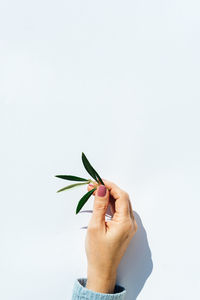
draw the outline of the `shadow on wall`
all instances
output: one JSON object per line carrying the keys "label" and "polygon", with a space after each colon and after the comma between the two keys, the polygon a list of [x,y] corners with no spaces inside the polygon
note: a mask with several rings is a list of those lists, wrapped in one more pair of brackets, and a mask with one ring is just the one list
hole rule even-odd
{"label": "shadow on wall", "polygon": [[138,229],[135,235],[131,241],[126,252],[119,265],[118,270],[117,279],[117,283],[125,287],[127,292],[126,300],[135,300],[141,291],[147,279],[150,275],[153,268],[153,264],[151,256],[151,252],[149,246],[145,229],[140,218],[138,214],[134,211],[135,218],[138,225]]}

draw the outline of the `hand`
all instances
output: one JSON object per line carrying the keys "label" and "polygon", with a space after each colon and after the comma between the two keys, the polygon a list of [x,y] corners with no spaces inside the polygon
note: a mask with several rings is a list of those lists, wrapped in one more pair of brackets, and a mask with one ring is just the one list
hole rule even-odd
{"label": "hand", "polygon": [[[85,244],[88,263],[87,280],[87,288],[96,292],[103,293],[113,293],[115,285],[117,269],[121,259],[125,252],[131,239],[137,231],[137,224],[134,217],[128,194],[113,183],[103,179],[105,186],[101,185],[93,194],[95,195],[93,213],[88,226]],[[108,221],[105,221],[105,216],[109,203],[113,213],[112,219]],[[88,190],[91,190],[95,186],[88,185]]]}

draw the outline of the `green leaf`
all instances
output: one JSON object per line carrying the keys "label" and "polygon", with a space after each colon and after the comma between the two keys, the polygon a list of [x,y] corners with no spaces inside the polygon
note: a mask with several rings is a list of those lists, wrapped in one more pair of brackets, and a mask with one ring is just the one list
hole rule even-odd
{"label": "green leaf", "polygon": [[91,165],[83,152],[82,153],[82,161],[84,166],[86,170],[93,178],[93,180],[94,178],[96,182],[97,180],[95,171]]}
{"label": "green leaf", "polygon": [[82,151],[82,161],[84,166],[87,171],[96,181],[101,183],[103,186],[104,184],[101,178],[94,168],[91,165],[84,153]]}
{"label": "green leaf", "polygon": [[97,181],[99,181],[103,186],[104,184],[104,182],[103,181],[97,172],[95,171],[97,179]]}
{"label": "green leaf", "polygon": [[93,193],[97,188],[95,188],[91,190],[84,195],[80,200],[77,206],[76,210],[76,214],[78,214],[81,209]]}
{"label": "green leaf", "polygon": [[76,181],[88,181],[88,179],[83,178],[75,176],[69,175],[56,175],[55,177],[67,180]]}
{"label": "green leaf", "polygon": [[62,191],[70,189],[77,186],[88,184],[90,181],[88,180],[87,182],[81,183],[77,183],[69,185],[57,191],[57,193]]}

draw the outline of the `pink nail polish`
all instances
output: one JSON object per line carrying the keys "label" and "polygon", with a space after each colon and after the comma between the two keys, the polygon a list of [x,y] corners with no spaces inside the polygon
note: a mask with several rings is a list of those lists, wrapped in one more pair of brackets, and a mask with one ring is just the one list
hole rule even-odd
{"label": "pink nail polish", "polygon": [[98,196],[103,197],[106,195],[106,187],[104,185],[100,185],[98,189],[97,194]]}
{"label": "pink nail polish", "polygon": [[93,184],[89,184],[89,186],[94,188],[94,185]]}

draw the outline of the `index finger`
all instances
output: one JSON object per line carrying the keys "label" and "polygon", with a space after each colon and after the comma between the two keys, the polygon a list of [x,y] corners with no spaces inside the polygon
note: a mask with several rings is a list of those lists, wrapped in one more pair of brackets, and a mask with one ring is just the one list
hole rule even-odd
{"label": "index finger", "polygon": [[112,182],[104,179],[102,179],[109,191],[115,202],[115,210],[118,214],[129,215],[131,215],[130,214],[129,195],[123,190],[118,187],[120,186],[118,186]]}

